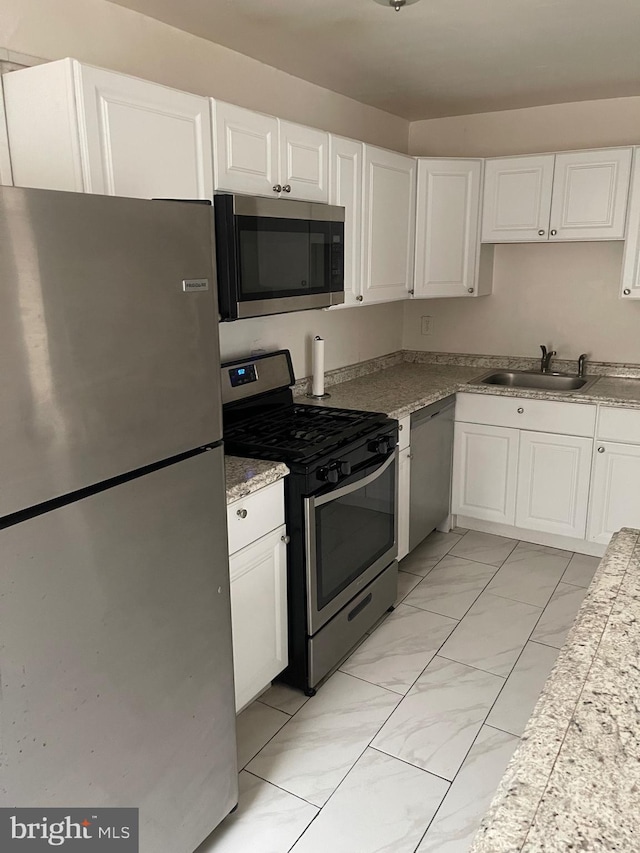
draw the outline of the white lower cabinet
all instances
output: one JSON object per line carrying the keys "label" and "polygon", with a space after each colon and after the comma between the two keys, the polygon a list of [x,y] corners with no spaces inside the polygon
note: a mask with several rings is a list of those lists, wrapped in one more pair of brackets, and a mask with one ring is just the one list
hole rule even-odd
{"label": "white lower cabinet", "polygon": [[266,688],[288,664],[286,530],[284,522],[284,482],[280,480],[227,505],[227,523],[230,559],[229,557],[236,708],[238,712]]}
{"label": "white lower cabinet", "polygon": [[640,527],[640,446],[631,444],[627,445],[604,441],[597,441],[594,457],[592,490],[588,530],[588,540],[598,543],[608,544],[612,535],[623,527]]}
{"label": "white lower cabinet", "polygon": [[287,659],[286,530],[283,524],[230,557],[231,599],[236,709],[240,711],[287,666]]}
{"label": "white lower cabinet", "polygon": [[518,527],[585,539],[593,440],[589,438],[521,431],[518,464],[515,523]]}
{"label": "white lower cabinet", "polygon": [[455,426],[452,496],[452,513],[509,525],[513,525],[515,521],[515,502],[518,458],[519,430],[510,428],[457,422]]}
{"label": "white lower cabinet", "polygon": [[455,422],[452,513],[472,519],[573,539],[586,539],[596,412],[594,405],[462,393],[458,395],[456,413],[469,420]]}

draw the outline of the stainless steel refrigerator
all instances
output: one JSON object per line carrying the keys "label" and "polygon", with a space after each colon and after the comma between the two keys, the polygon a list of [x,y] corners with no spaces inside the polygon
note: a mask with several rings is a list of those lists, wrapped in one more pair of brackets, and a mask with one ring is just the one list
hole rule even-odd
{"label": "stainless steel refrigerator", "polygon": [[141,853],[191,853],[237,802],[235,727],[216,303],[211,207],[195,204],[138,200],[4,187],[0,189],[0,635],[1,721],[0,806],[139,806]]}

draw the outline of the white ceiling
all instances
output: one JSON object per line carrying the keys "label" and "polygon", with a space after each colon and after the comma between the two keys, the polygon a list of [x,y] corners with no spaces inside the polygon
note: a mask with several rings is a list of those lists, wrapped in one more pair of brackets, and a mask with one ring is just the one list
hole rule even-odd
{"label": "white ceiling", "polygon": [[411,120],[593,99],[640,95],[640,0],[423,0],[398,12],[369,0],[147,0],[111,0],[122,5],[252,57],[301,78]]}

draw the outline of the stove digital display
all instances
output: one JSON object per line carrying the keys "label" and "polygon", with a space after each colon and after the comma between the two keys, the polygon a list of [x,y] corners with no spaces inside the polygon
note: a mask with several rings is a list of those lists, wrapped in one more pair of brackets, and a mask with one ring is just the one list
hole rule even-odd
{"label": "stove digital display", "polygon": [[233,388],[237,387],[257,381],[257,372],[255,364],[249,364],[240,367],[230,368],[229,371],[230,383]]}

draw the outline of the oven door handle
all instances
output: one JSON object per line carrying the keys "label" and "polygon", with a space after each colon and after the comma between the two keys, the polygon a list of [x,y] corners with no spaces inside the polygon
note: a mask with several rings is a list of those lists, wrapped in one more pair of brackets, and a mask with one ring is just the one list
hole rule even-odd
{"label": "oven door handle", "polygon": [[307,499],[314,508],[340,498],[358,490],[368,485],[373,482],[396,460],[398,452],[396,447],[391,455],[373,472],[369,475],[339,489],[335,489],[324,495]]}

